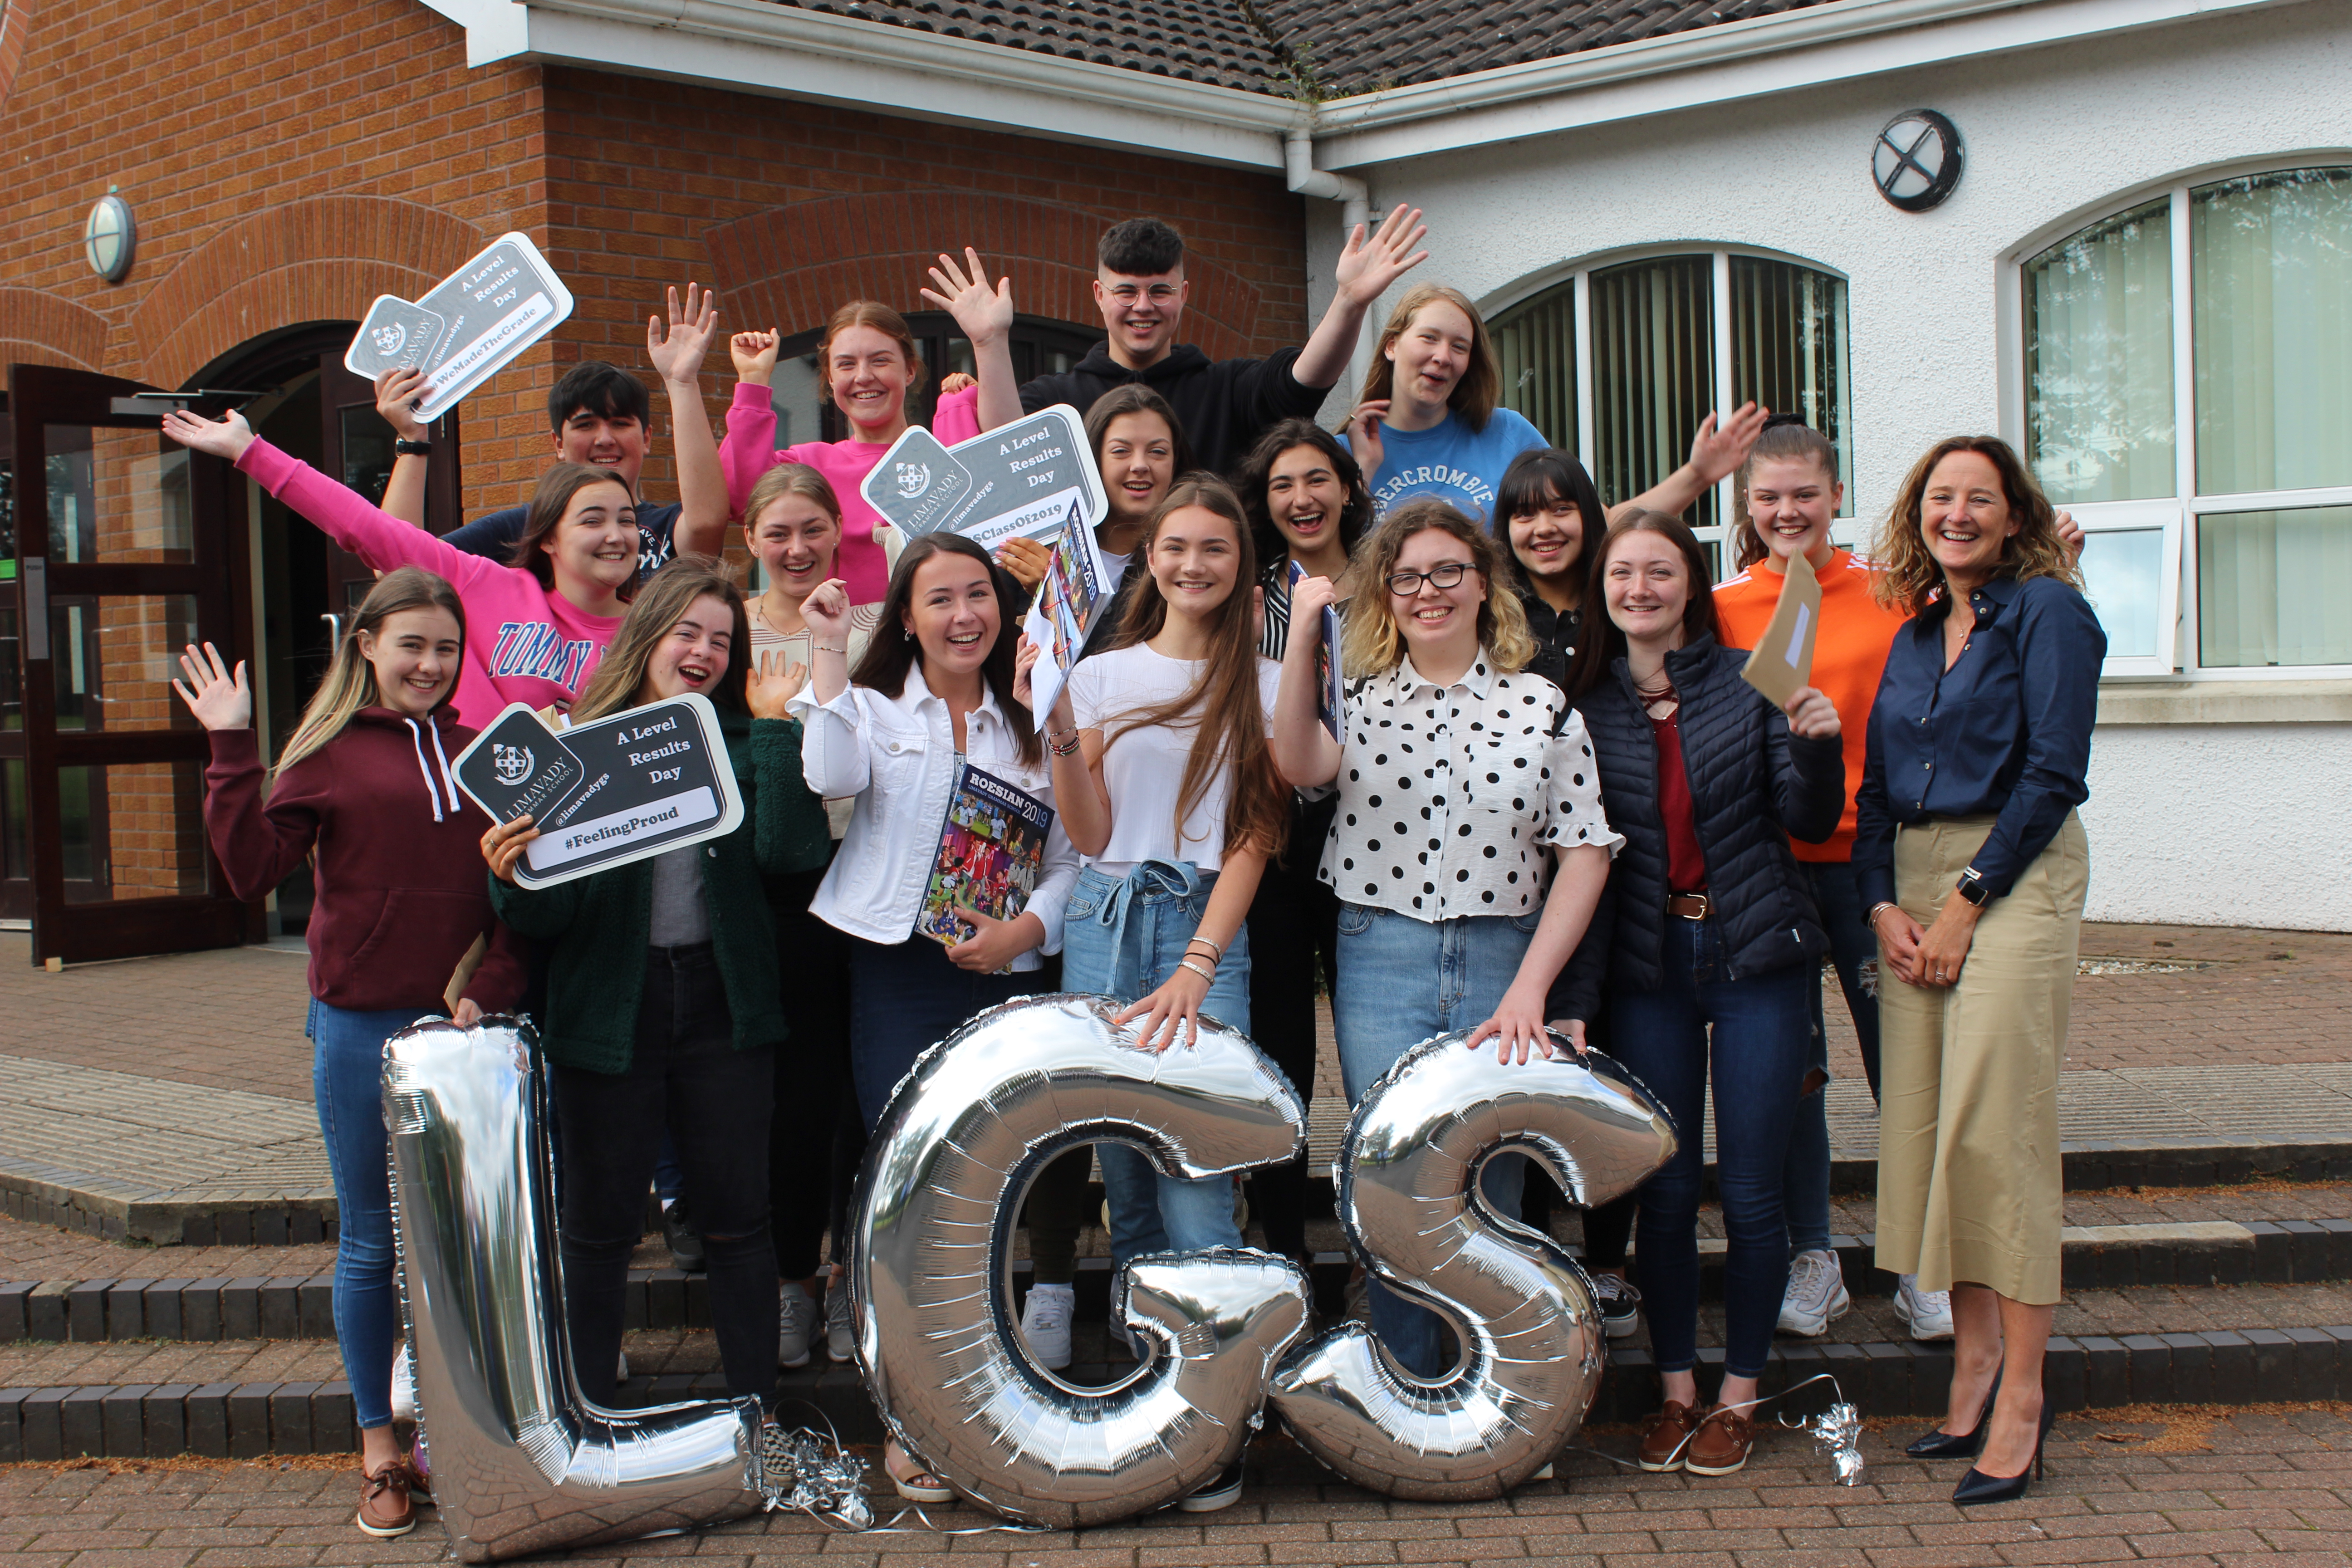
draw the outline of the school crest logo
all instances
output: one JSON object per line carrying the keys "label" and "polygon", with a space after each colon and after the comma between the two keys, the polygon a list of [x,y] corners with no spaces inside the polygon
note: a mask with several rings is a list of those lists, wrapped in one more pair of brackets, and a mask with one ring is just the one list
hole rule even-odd
{"label": "school crest logo", "polygon": [[372,335],[373,344],[381,354],[388,357],[396,355],[405,344],[408,331],[404,324],[395,321],[386,323],[377,328]]}
{"label": "school crest logo", "polygon": [[509,786],[519,785],[530,775],[534,763],[533,753],[529,747],[493,742],[492,751],[493,768],[499,780]]}
{"label": "school crest logo", "polygon": [[912,499],[920,495],[929,488],[931,479],[931,471],[928,465],[901,463],[895,466],[895,480],[898,493],[902,498]]}

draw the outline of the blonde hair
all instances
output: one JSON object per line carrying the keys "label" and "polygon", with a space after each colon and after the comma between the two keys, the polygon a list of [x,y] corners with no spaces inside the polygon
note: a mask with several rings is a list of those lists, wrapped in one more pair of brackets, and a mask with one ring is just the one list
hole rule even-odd
{"label": "blonde hair", "polygon": [[2080,589],[2083,585],[2077,564],[2057,531],[2054,510],[2015,452],[2003,439],[1990,436],[1948,437],[1935,445],[1910,469],[1872,548],[1872,561],[1882,569],[1873,579],[1874,595],[1881,605],[1922,614],[1946,584],[1942,568],[1928,550],[1922,534],[1925,495],[1937,465],[1952,454],[1969,451],[1987,458],[1998,471],[2011,518],[2019,523],[2019,532],[2004,540],[1995,574],[2023,581],[2047,575]]}
{"label": "blonde hair", "polygon": [[1422,498],[1394,508],[1367,542],[1360,562],[1365,588],[1355,595],[1344,622],[1342,639],[1343,666],[1349,678],[1360,679],[1383,674],[1396,668],[1405,655],[1402,635],[1396,623],[1388,581],[1408,540],[1422,531],[1436,530],[1451,535],[1465,547],[1486,590],[1477,618],[1478,641],[1490,664],[1504,673],[1524,669],[1538,650],[1528,627],[1524,610],[1507,575],[1504,549],[1490,533],[1445,501]]}
{"label": "blonde hair", "polygon": [[646,579],[590,679],[570,710],[575,722],[598,718],[638,705],[637,695],[655,648],[698,598],[717,597],[732,609],[732,631],[727,668],[709,694],[716,706],[741,712],[749,709],[744,691],[752,651],[749,619],[742,595],[720,561],[705,555],[678,555]]}
{"label": "blonde hair", "polygon": [[768,468],[755,480],[741,510],[740,520],[747,531],[755,529],[761,512],[779,500],[795,497],[807,500],[827,512],[838,530],[842,522],[842,509],[835,492],[822,473],[809,465],[785,462]]}
{"label": "blonde hair", "polygon": [[[331,742],[362,708],[383,705],[373,669],[360,647],[360,634],[376,635],[390,616],[416,609],[443,609],[456,619],[462,650],[466,626],[465,607],[456,589],[445,579],[416,566],[403,566],[385,574],[370,589],[335,647],[329,669],[278,758],[277,767],[280,773]],[[454,677],[432,711],[446,706],[454,698],[457,681]]]}
{"label": "blonde hair", "polygon": [[1463,375],[1447,398],[1448,405],[1474,434],[1484,430],[1500,399],[1501,378],[1497,358],[1486,325],[1475,306],[1464,293],[1448,286],[1425,282],[1406,291],[1384,327],[1357,402],[1390,399],[1392,395],[1394,367],[1387,353],[1410,328],[1415,316],[1430,303],[1448,303],[1461,311],[1471,324],[1471,351]]}

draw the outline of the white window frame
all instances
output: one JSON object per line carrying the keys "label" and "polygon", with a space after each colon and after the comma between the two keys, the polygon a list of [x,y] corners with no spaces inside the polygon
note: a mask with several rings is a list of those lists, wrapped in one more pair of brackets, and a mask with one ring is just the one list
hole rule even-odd
{"label": "white window frame", "polygon": [[2162,183],[2140,186],[2040,228],[2001,259],[2000,339],[2005,371],[2000,405],[2001,434],[2026,457],[2025,265],[2052,246],[2106,218],[2167,197],[2171,262],[2175,494],[2170,498],[2067,506],[2085,531],[2147,529],[2159,519],[2168,533],[2164,555],[2173,565],[2161,592],[2164,620],[2173,628],[2168,651],[2152,659],[2114,655],[2105,661],[2102,679],[2254,682],[2340,680],[2352,677],[2352,663],[2281,667],[2200,666],[2200,591],[2196,523],[2206,514],[2352,506],[2352,486],[2209,495],[2197,491],[2197,430],[2193,342],[2192,189],[2242,177],[2352,163],[2352,149],[2321,149],[2218,163]]}
{"label": "white window frame", "polygon": [[[1587,463],[1595,445],[1590,295],[1591,274],[1624,265],[1667,258],[1705,257],[1710,258],[1714,393],[1718,418],[1728,417],[1733,406],[1727,402],[1732,380],[1731,261],[1737,256],[1797,266],[1837,279],[1847,287],[1848,317],[1844,325],[1850,340],[1853,283],[1847,273],[1811,258],[1763,247],[1693,242],[1654,244],[1595,253],[1528,275],[1477,301],[1482,319],[1490,323],[1496,315],[1559,288],[1563,281],[1573,284],[1572,299],[1579,458]],[[1697,540],[1713,545],[1717,558],[1728,570],[1736,476],[1727,476],[1716,485],[1716,514],[1726,521],[1693,530]],[[1854,489],[1849,475],[1843,509],[1832,524],[1832,542],[1855,549],[1865,527],[1853,510]],[[1630,498],[1603,498],[1612,507]],[[1849,386],[1848,422],[1854,418]]]}

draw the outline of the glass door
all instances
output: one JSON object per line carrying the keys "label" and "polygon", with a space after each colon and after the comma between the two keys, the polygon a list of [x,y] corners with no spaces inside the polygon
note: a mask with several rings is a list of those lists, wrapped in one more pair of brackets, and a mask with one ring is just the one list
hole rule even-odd
{"label": "glass door", "polygon": [[207,741],[170,687],[184,645],[212,641],[231,662],[250,658],[251,604],[245,533],[229,529],[230,500],[245,483],[228,464],[181,449],[158,433],[160,416],[178,401],[133,382],[53,367],[11,367],[14,628],[16,639],[5,718],[17,742],[7,798],[10,831],[21,820],[36,963],[87,961],[232,945],[260,935],[259,911],[231,896],[206,844],[201,810]]}

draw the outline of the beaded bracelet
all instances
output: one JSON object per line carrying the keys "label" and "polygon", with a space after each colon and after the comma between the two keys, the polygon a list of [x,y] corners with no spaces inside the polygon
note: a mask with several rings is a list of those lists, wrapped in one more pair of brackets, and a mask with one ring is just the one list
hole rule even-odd
{"label": "beaded bracelet", "polygon": [[836,647],[820,644],[812,644],[814,652],[835,654],[845,656],[845,647]]}
{"label": "beaded bracelet", "polygon": [[1049,734],[1047,738],[1050,751],[1056,758],[1067,758],[1077,754],[1081,749],[1081,743],[1074,731],[1066,743]]}

